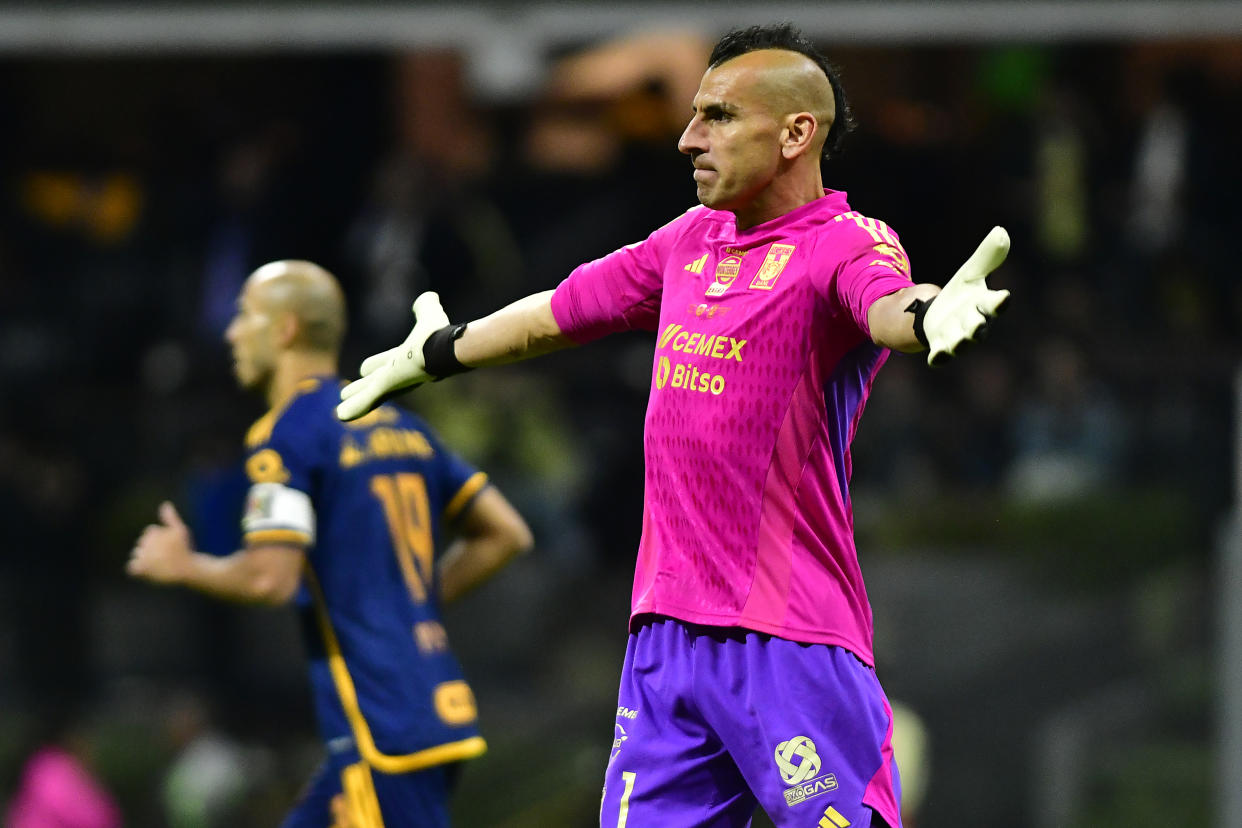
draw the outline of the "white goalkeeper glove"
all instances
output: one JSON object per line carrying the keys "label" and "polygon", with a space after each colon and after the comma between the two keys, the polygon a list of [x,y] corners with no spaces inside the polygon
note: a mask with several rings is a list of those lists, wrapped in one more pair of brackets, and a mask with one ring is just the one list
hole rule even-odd
{"label": "white goalkeeper glove", "polygon": [[417,297],[413,304],[415,325],[403,343],[396,347],[369,357],[360,366],[360,378],[344,386],[341,391],[341,402],[336,409],[337,418],[344,421],[356,419],[370,411],[393,393],[441,378],[428,373],[425,360],[424,347],[432,334],[449,327],[449,320],[435,292],[424,292]]}
{"label": "white goalkeeper glove", "polygon": [[1010,295],[1008,290],[990,290],[984,279],[1005,260],[1010,247],[1010,239],[1005,229],[998,226],[992,229],[975,251],[944,286],[936,297],[916,311],[916,328],[928,349],[928,365],[940,365],[952,358],[964,345],[981,340],[993,319],[1004,309]]}

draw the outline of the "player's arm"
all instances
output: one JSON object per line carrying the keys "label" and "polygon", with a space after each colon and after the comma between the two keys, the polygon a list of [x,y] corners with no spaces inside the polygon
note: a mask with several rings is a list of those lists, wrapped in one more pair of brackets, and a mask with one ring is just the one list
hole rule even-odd
{"label": "player's arm", "polygon": [[286,603],[293,597],[299,584],[305,559],[303,547],[292,544],[256,544],[222,558],[195,551],[189,530],[171,503],[163,502],[159,509],[160,522],[147,527],[138,540],[127,563],[127,574],[159,585],[182,585],[225,600],[276,606]]}
{"label": "player's arm", "polygon": [[873,342],[878,345],[905,353],[919,352],[927,348],[916,335],[914,327],[914,316],[906,310],[912,302],[920,300],[930,302],[940,291],[940,287],[929,282],[904,288],[877,299],[868,310],[868,322]]}
{"label": "player's arm", "polygon": [[421,294],[414,302],[416,324],[407,339],[399,346],[368,358],[360,368],[361,377],[343,388],[337,414],[342,421],[356,419],[372,409],[390,393],[480,367],[508,363],[560,350],[574,344],[562,331],[553,315],[550,302],[554,291],[545,291],[521,299],[486,317],[467,324],[450,324],[435,292]]}
{"label": "player's arm", "polygon": [[494,486],[486,486],[474,499],[456,523],[457,537],[445,552],[439,564],[440,598],[446,603],[454,601],[490,578],[518,555],[529,551],[533,544],[532,533],[523,518]]}
{"label": "player's arm", "polygon": [[874,343],[903,352],[913,352],[928,349],[928,364],[938,365],[955,356],[962,346],[982,339],[992,321],[1004,308],[1009,296],[1009,291],[989,289],[985,281],[987,276],[1005,260],[1010,244],[1008,234],[1003,228],[995,227],[971,256],[942,288],[932,284],[916,284],[882,297],[870,305],[867,319]]}

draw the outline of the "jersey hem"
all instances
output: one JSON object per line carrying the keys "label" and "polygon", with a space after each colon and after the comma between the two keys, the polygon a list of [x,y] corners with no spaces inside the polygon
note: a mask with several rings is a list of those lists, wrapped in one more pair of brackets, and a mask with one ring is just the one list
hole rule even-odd
{"label": "jersey hem", "polygon": [[629,627],[631,633],[637,619],[645,615],[659,615],[687,623],[721,627],[736,627],[770,635],[801,644],[823,644],[840,647],[848,651],[868,666],[874,668],[874,656],[871,648],[862,646],[856,641],[842,634],[827,630],[806,630],[775,624],[758,619],[740,617],[735,614],[717,614],[687,610],[664,604],[634,608],[631,613]]}

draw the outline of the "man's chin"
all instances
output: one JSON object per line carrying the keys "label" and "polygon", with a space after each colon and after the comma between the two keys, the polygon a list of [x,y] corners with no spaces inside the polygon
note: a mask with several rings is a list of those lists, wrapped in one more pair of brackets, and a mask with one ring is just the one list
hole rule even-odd
{"label": "man's chin", "polygon": [[244,371],[240,367],[235,365],[233,371],[236,382],[239,387],[246,391],[262,391],[266,379]]}

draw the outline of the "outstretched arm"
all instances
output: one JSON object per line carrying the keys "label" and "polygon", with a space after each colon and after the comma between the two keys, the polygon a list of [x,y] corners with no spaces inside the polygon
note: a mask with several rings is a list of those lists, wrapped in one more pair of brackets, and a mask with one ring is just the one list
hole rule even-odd
{"label": "outstretched arm", "polygon": [[336,415],[343,420],[353,420],[368,412],[394,392],[446,377],[472,368],[513,362],[569,347],[573,342],[563,334],[551,311],[552,291],[544,291],[519,300],[488,316],[465,325],[451,325],[435,293],[422,293],[414,302],[415,327],[400,346],[365,359],[360,370],[361,378],[343,387]]}
{"label": "outstretched arm", "polygon": [[488,316],[470,323],[456,343],[455,353],[458,360],[470,368],[508,363],[541,355],[565,348],[575,344],[563,334],[552,313],[551,300],[554,291],[549,290],[523,298]]}
{"label": "outstretched arm", "polygon": [[928,349],[928,365],[939,365],[954,357],[962,346],[982,340],[992,320],[1004,309],[1009,297],[1009,291],[989,289],[985,281],[987,276],[1005,260],[1010,244],[1007,231],[996,226],[943,288],[930,284],[920,284],[899,290],[875,301],[868,310],[868,322],[874,343],[903,352],[915,352]]}
{"label": "outstretched arm", "polygon": [[159,508],[160,523],[147,526],[132,551],[126,568],[129,575],[162,585],[183,585],[224,600],[273,605],[284,604],[292,598],[299,584],[305,558],[303,548],[294,545],[268,544],[252,546],[224,557],[218,557],[194,551],[189,531],[172,504],[164,501]]}

